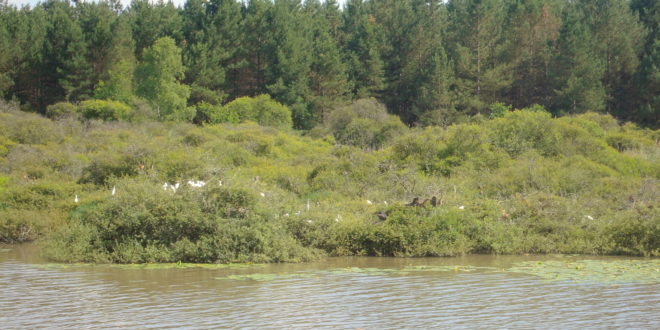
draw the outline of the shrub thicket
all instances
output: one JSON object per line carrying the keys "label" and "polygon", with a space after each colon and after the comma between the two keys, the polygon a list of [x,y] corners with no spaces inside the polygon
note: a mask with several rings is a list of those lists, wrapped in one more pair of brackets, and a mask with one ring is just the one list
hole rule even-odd
{"label": "shrub thicket", "polygon": [[234,100],[223,106],[222,112],[226,112],[221,117],[232,119],[236,117],[241,121],[254,121],[261,125],[282,128],[292,128],[292,119],[291,110],[287,107],[276,101],[271,99],[268,94],[263,94],[255,97],[241,97]]}
{"label": "shrub thicket", "polygon": [[[271,261],[307,261],[319,255],[437,256],[470,253],[566,253],[660,255],[658,210],[660,197],[660,152],[657,144],[658,132],[616,123],[610,116],[588,113],[573,117],[553,118],[539,109],[506,112],[495,118],[445,127],[402,128],[397,124],[378,142],[389,116],[364,105],[340,109],[309,137],[248,123],[195,126],[190,124],[144,122],[140,124],[93,121],[80,122],[69,117],[54,121],[32,114],[9,110],[0,111],[0,241],[11,242],[47,238],[50,257],[62,261],[133,262],[189,261],[194,262]],[[406,207],[413,197],[427,198],[437,196],[438,206]],[[191,187],[187,181],[205,181],[204,187]],[[179,182],[177,192],[168,187]]]}
{"label": "shrub thicket", "polygon": [[386,146],[397,137],[406,131],[406,126],[400,121],[398,117],[388,114],[384,105],[378,102],[374,99],[360,99],[347,106],[337,108],[329,113],[327,117],[321,125],[312,131],[313,135],[322,136],[325,134],[331,134],[337,142],[346,145],[355,146],[364,149],[379,149]]}

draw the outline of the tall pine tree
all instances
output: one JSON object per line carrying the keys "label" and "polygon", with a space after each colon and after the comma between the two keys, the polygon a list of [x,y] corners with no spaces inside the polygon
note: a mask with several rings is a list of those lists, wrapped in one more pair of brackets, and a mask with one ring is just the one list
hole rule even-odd
{"label": "tall pine tree", "polygon": [[457,108],[464,112],[473,114],[483,112],[494,102],[502,100],[503,96],[510,86],[512,78],[509,65],[503,58],[506,42],[503,31],[506,14],[506,8],[502,0],[451,0],[448,5],[450,20],[450,40],[451,57],[454,61],[456,75],[455,88]]}

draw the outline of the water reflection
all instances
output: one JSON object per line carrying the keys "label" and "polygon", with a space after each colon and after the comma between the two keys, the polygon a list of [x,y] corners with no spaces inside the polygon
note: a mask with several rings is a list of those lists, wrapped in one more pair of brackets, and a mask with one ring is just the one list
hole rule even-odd
{"label": "water reflection", "polygon": [[[466,272],[419,272],[408,274],[398,274],[338,271],[347,267],[398,269],[408,266],[476,266],[503,269],[518,261],[531,260],[552,260],[553,256],[510,257],[500,256],[470,256],[458,258],[404,259],[386,258],[332,258],[319,263],[270,265],[245,269],[126,269],[102,267],[44,268],[33,246],[17,246],[10,251],[0,250],[0,323],[5,328],[151,328],[185,327],[198,328],[237,327],[260,328],[395,328],[466,327],[512,328],[523,327],[617,327],[658,328],[660,324],[660,284],[592,284],[543,281],[536,277],[522,274],[480,271]],[[220,280],[216,278],[253,273],[274,274],[302,273],[309,276],[275,278],[268,281],[240,280]]]}

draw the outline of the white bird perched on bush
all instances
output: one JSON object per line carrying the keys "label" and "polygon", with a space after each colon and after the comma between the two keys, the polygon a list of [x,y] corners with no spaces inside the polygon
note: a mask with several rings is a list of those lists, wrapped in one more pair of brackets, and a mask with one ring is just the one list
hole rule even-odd
{"label": "white bird perched on bush", "polygon": [[383,200],[383,204],[387,206],[388,204],[389,203],[385,200],[384,202]]}
{"label": "white bird perched on bush", "polygon": [[176,184],[172,185],[170,185],[170,188],[174,191],[172,192],[176,192],[179,187],[179,186],[180,185],[178,181]]}
{"label": "white bird perched on bush", "polygon": [[76,193],[74,200],[75,203],[78,203],[79,201],[78,196]]}
{"label": "white bird perched on bush", "polygon": [[222,180],[218,180],[218,182],[219,186],[223,186],[223,184]]}
{"label": "white bird perched on bush", "polygon": [[163,190],[167,190],[168,188],[168,184],[169,183],[165,182],[162,187],[163,187]]}
{"label": "white bird perched on bush", "polygon": [[266,197],[266,194],[264,192],[260,192],[260,196],[262,197]]}
{"label": "white bird perched on bush", "polygon": [[111,194],[113,197],[116,193],[116,188],[114,185],[113,188],[111,192]]}
{"label": "white bird perched on bush", "polygon": [[306,206],[306,211],[309,211],[310,209],[310,203],[309,199],[307,199]]}
{"label": "white bird perched on bush", "polygon": [[197,188],[202,187],[206,185],[206,182],[200,180],[198,181],[189,181],[187,182],[189,186],[195,187]]}
{"label": "white bird perched on bush", "polygon": [[458,207],[460,210],[464,210],[465,209],[464,205],[462,205]]}
{"label": "white bird perched on bush", "polygon": [[594,218],[593,217],[589,215],[585,215],[585,217],[589,220],[594,220]]}
{"label": "white bird perched on bush", "polygon": [[368,200],[366,200],[366,201],[368,205],[372,205],[373,204],[372,201]]}

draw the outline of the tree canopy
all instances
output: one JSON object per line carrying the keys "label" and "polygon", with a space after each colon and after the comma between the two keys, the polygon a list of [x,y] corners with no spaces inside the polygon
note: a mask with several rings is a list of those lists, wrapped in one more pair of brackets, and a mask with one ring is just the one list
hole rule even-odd
{"label": "tree canopy", "polygon": [[336,1],[304,0],[189,0],[179,8],[170,2],[135,0],[125,9],[117,1],[79,2],[48,0],[33,7],[17,7],[0,2],[0,96],[19,101],[24,108],[46,114],[48,106],[64,101],[75,103],[93,98],[120,101],[136,107],[139,98],[145,99],[159,119],[192,120],[198,107],[221,106],[238,98],[266,94],[291,110],[294,128],[309,129],[321,123],[331,111],[358,99],[373,97],[386,104],[388,110],[409,125],[448,123],[465,115],[490,115],[493,104],[500,103],[519,108],[540,104],[554,115],[600,111],[653,128],[660,125],[660,110],[658,2],[645,0],[524,0],[347,0],[342,9]]}

